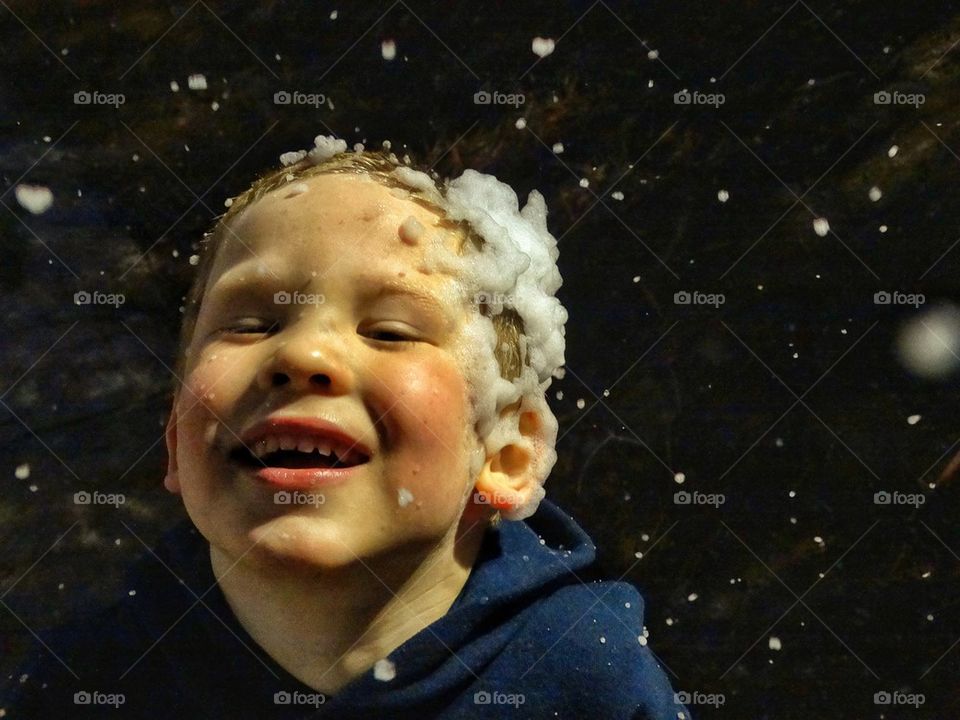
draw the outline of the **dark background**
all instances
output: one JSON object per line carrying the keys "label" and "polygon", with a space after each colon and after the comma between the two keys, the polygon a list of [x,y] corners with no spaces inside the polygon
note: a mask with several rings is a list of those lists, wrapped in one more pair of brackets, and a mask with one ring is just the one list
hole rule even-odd
{"label": "dark background", "polygon": [[[179,311],[193,269],[188,259],[224,204],[287,151],[311,146],[314,135],[330,133],[375,148],[384,140],[449,176],[469,167],[494,174],[525,196],[534,187],[544,193],[560,248],[561,300],[568,309],[566,377],[550,387],[550,402],[560,422],[559,460],[545,488],[594,538],[605,575],[624,576],[644,593],[650,642],[678,691],[724,694],[724,707],[691,706],[697,718],[960,718],[958,485],[941,476],[957,449],[957,372],[933,380],[912,376],[895,356],[897,333],[938,303],[957,301],[960,8],[957,3],[849,2],[446,3],[206,2],[120,4],[88,0],[62,5],[7,1],[0,8],[0,279],[3,306],[0,405],[0,670],[6,678],[37,630],[67,618],[81,600],[106,601],[124,591],[121,572],[185,511],[160,485],[166,461],[163,440]],[[13,197],[17,183],[45,184],[55,195],[50,211],[32,216]],[[73,492],[96,489],[127,495],[120,509],[73,504]],[[276,105],[279,90],[325,94],[333,107]],[[77,290],[124,293],[122,307],[74,305]],[[684,89],[725,95],[722,107],[677,105],[673,94]],[[922,308],[873,304],[878,290],[925,294]],[[73,93],[83,90],[125,94],[121,107],[74,104]],[[479,89],[525,94],[522,107],[474,104]],[[921,507],[875,505],[875,491],[924,493]],[[920,708],[875,705],[874,692],[923,693]],[[719,507],[675,505],[677,490],[724,494]],[[719,307],[675,305],[674,292],[723,293]],[[923,93],[923,105],[878,105],[874,92]],[[530,49],[535,35],[557,39],[556,52],[540,60]],[[831,232],[821,238],[812,228],[815,216],[828,217]],[[397,59],[382,58],[381,41],[395,39]],[[206,76],[205,91],[187,87],[193,73]]]}

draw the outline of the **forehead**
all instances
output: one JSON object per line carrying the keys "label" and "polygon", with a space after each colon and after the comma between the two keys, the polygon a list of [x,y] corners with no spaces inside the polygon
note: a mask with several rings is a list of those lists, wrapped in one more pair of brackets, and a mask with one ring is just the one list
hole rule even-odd
{"label": "forehead", "polygon": [[388,187],[366,175],[326,174],[293,181],[265,195],[245,209],[225,230],[208,282],[208,288],[220,278],[237,274],[248,276],[247,270],[254,266],[260,275],[281,276],[302,275],[305,282],[311,277],[367,274],[378,271],[434,285],[453,278],[439,277],[424,267],[424,260],[430,247],[437,244],[456,254],[463,237],[462,230],[439,213],[413,200],[405,189]]}
{"label": "forehead", "polygon": [[385,249],[418,246],[404,241],[399,232],[402,224],[411,216],[425,231],[418,244],[421,248],[433,236],[441,235],[452,250],[458,235],[452,224],[440,214],[414,200],[405,189],[388,187],[368,175],[340,174],[323,174],[292,182],[268,193],[248,207],[232,224],[233,233],[227,233],[227,241],[234,234],[266,246],[276,245],[271,240],[281,238],[284,245],[297,245],[308,240],[327,239],[333,241],[348,235],[354,242],[361,241],[364,246],[386,245]]}

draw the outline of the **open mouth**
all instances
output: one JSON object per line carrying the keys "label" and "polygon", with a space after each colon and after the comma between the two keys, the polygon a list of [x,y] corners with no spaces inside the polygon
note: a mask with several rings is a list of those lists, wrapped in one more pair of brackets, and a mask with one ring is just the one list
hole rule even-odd
{"label": "open mouth", "polygon": [[305,452],[297,450],[277,450],[258,457],[245,447],[241,446],[232,451],[229,455],[231,460],[243,466],[256,469],[268,467],[295,469],[326,468],[347,468],[366,463],[369,459],[364,455],[352,454],[345,458],[341,458],[333,451],[326,455],[316,450]]}

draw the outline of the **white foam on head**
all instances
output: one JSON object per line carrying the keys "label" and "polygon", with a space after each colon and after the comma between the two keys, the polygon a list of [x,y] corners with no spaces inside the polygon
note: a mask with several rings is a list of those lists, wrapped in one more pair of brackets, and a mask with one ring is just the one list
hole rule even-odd
{"label": "white foam on head", "polygon": [[337,139],[332,136],[327,136],[319,135],[314,139],[315,147],[309,151],[308,155],[310,159],[314,164],[318,164],[327,160],[347,150],[347,145],[345,141],[341,139]]}
{"label": "white foam on head", "polygon": [[[528,502],[512,511],[502,511],[503,518],[516,521],[532,515],[545,494],[542,486],[557,459],[555,448],[558,424],[545,399],[546,391],[564,361],[566,311],[554,294],[563,283],[556,263],[559,253],[556,240],[547,229],[545,200],[539,192],[532,190],[522,210],[514,190],[490,175],[467,169],[459,178],[446,181],[441,205],[450,221],[466,221],[485,241],[480,252],[470,249],[459,257],[441,243],[433,243],[427,261],[458,278],[466,302],[474,306],[457,354],[474,401],[475,427],[488,456],[510,443],[527,448],[539,462],[532,472],[538,481]],[[498,315],[508,306],[523,320],[524,331],[519,338],[521,352],[529,362],[512,382],[502,378],[493,352],[498,343],[492,320],[478,312],[481,300],[487,304],[492,315]],[[541,418],[543,437],[541,447],[531,447],[532,440],[521,434],[518,421],[520,414],[533,411]],[[475,478],[485,459],[478,453],[472,460],[471,471]],[[501,416],[502,410],[520,400],[518,411]]]}

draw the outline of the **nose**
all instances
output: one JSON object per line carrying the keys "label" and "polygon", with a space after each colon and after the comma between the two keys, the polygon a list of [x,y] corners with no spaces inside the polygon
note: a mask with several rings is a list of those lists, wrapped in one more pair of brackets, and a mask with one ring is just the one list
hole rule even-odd
{"label": "nose", "polygon": [[315,322],[300,322],[285,329],[274,338],[277,343],[276,349],[265,361],[258,374],[258,385],[264,390],[286,386],[301,392],[318,391],[339,394],[349,391],[352,381],[351,371],[339,351],[335,349],[336,335],[333,331],[322,331]]}

